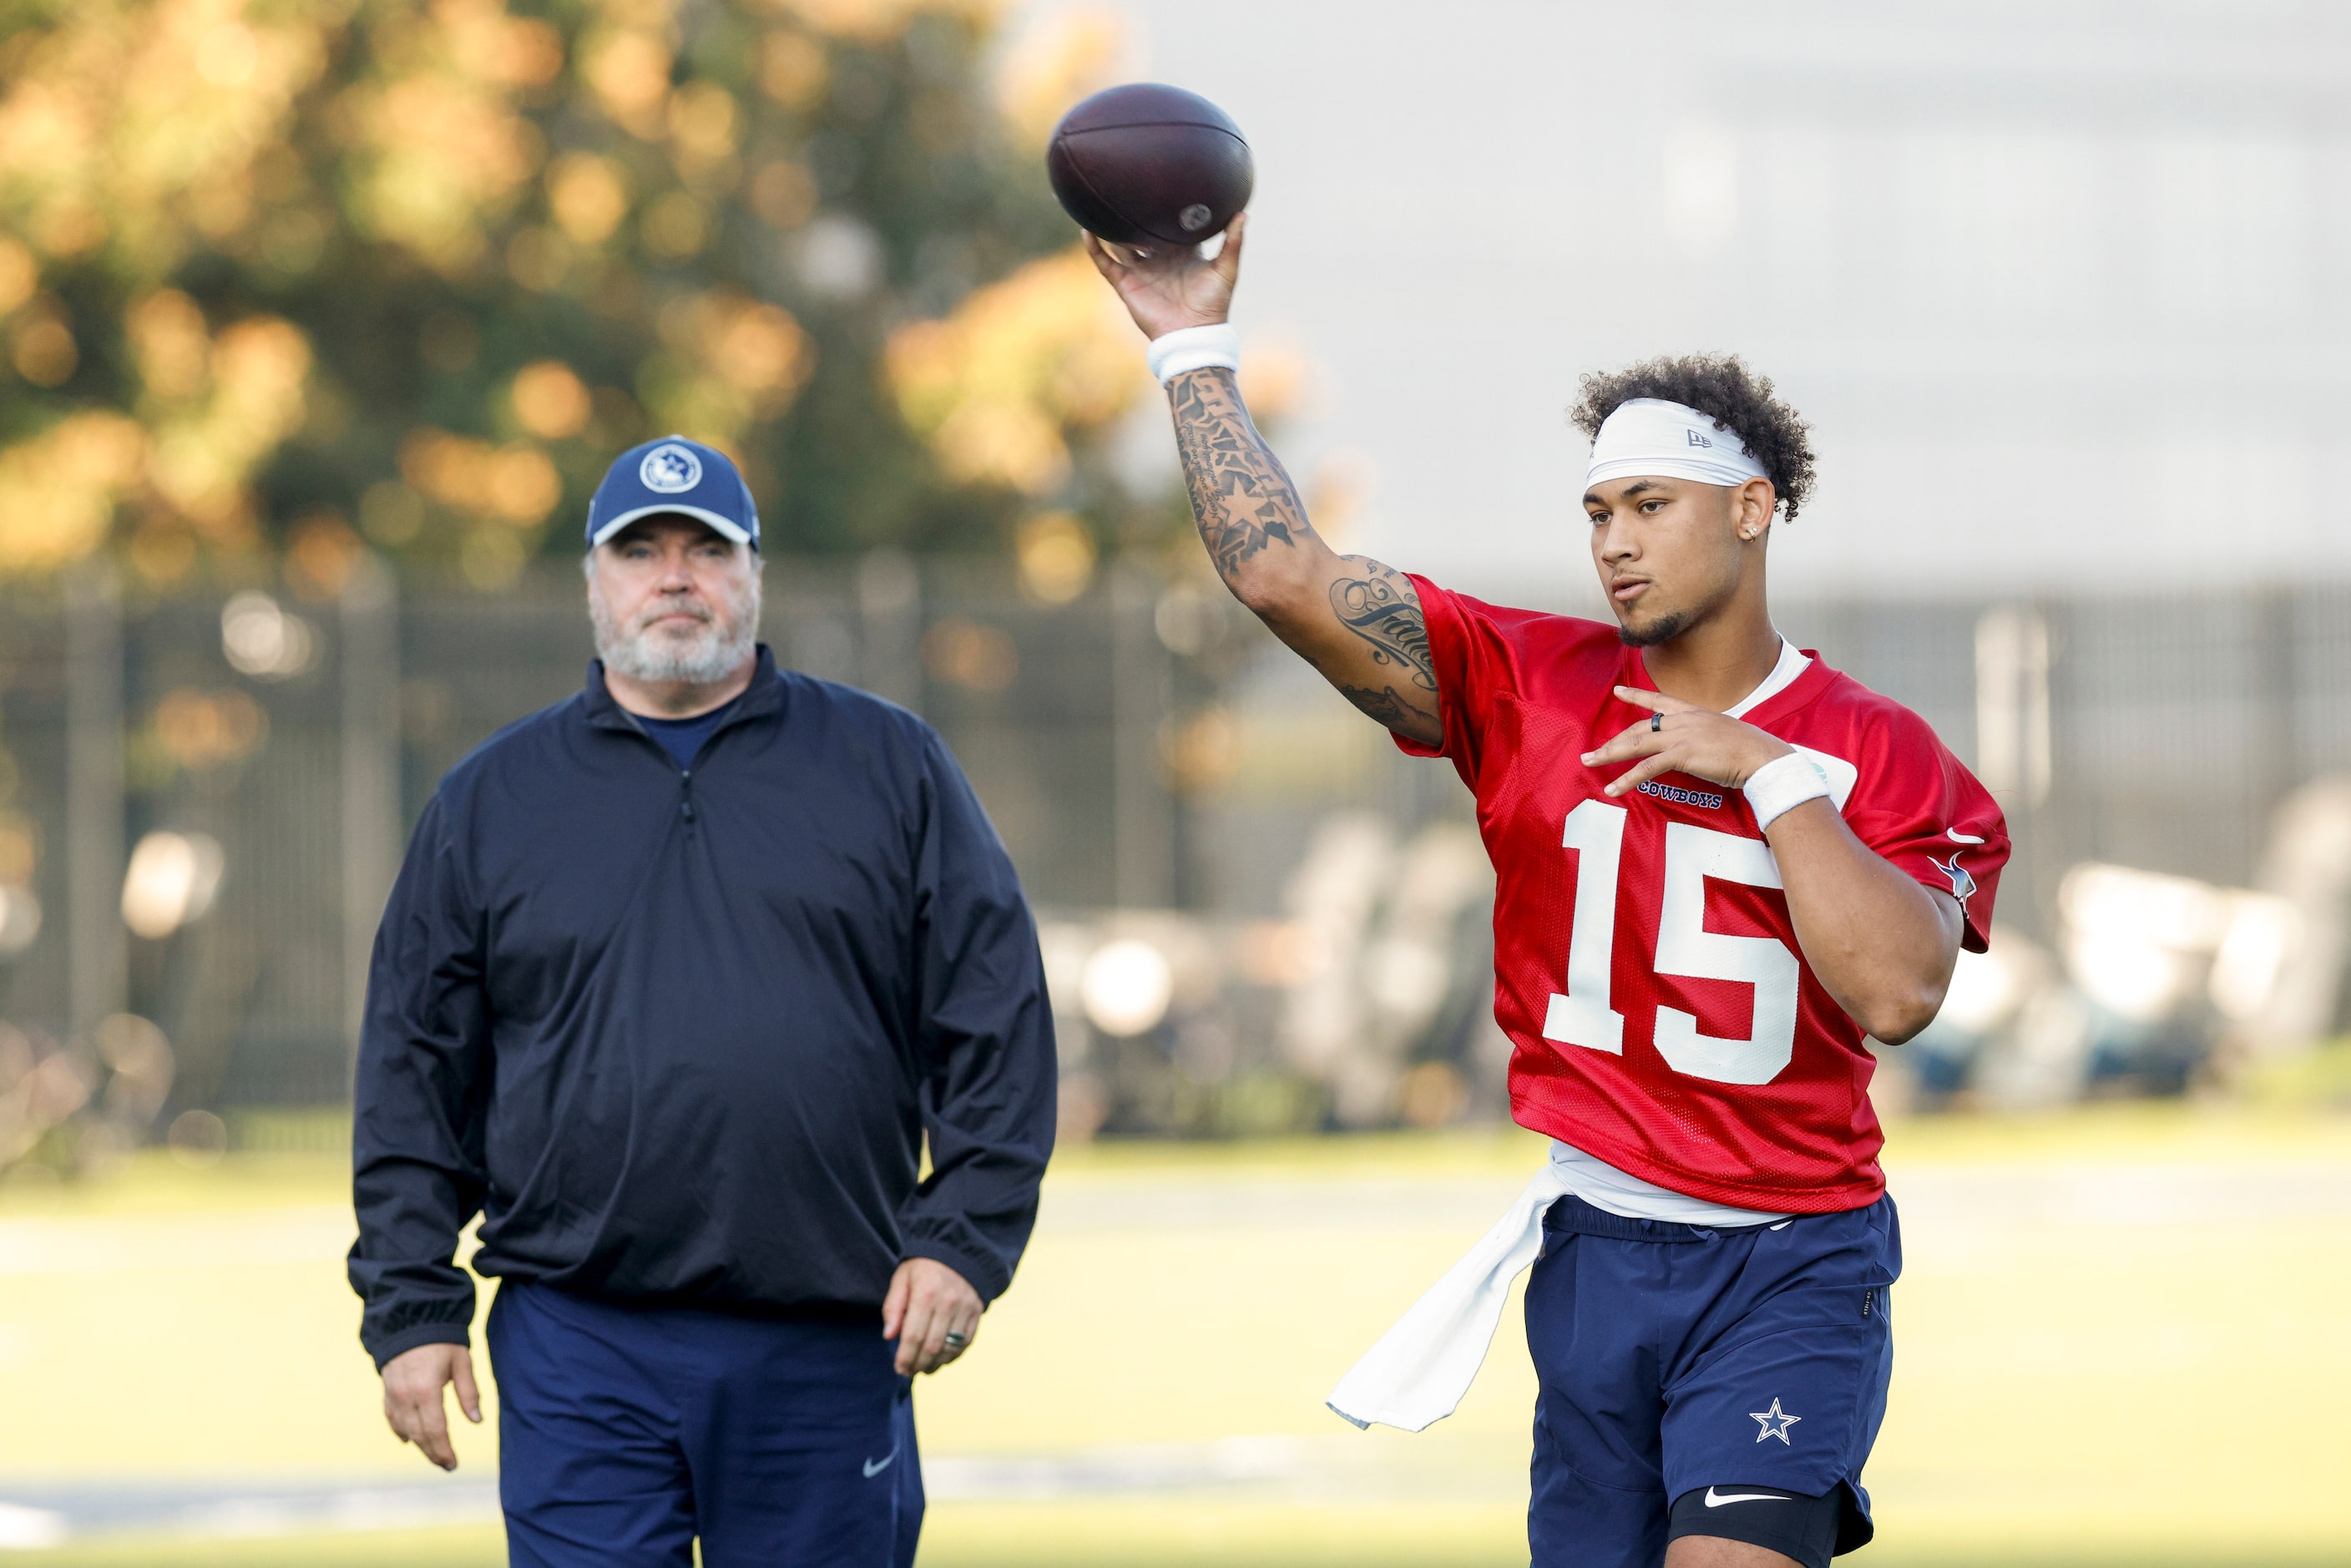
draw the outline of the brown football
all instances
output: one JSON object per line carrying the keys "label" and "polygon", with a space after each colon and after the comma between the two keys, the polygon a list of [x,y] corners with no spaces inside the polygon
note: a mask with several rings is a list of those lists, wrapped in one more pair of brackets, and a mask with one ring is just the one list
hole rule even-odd
{"label": "brown football", "polygon": [[1196,244],[1218,233],[1249,203],[1254,181],[1250,148],[1231,119],[1209,101],[1179,88],[1136,82],[1108,89],[1083,100],[1063,116],[1050,141],[1046,160],[1051,186],[1061,205],[1081,226],[1105,240],[1123,245]]}

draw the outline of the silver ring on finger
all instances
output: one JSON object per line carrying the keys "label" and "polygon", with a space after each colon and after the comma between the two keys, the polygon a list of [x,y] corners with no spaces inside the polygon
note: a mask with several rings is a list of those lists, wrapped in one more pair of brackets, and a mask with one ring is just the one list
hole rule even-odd
{"label": "silver ring on finger", "polygon": [[943,1342],[946,1348],[958,1351],[967,1347],[969,1343],[968,1336],[960,1332],[951,1330],[945,1333]]}
{"label": "silver ring on finger", "polygon": [[1665,716],[1662,711],[1653,711],[1649,727],[1654,732],[1661,731]]}

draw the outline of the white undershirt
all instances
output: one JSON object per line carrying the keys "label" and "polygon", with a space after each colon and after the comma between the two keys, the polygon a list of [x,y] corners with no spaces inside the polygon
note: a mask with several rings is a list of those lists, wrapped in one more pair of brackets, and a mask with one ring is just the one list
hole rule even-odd
{"label": "white undershirt", "polygon": [[[1788,1218],[1789,1215],[1715,1204],[1646,1181],[1565,1142],[1555,1142],[1552,1166],[1568,1191],[1597,1208],[1620,1217],[1713,1226],[1764,1223]],[[1812,662],[1783,638],[1778,661],[1764,680],[1743,699],[1725,711],[1728,716],[1740,718],[1792,685]]]}
{"label": "white undershirt", "polygon": [[1781,642],[1781,652],[1773,668],[1766,676],[1745,698],[1725,710],[1726,716],[1743,719],[1747,714],[1786,689],[1809,667],[1811,660],[1783,637]]}

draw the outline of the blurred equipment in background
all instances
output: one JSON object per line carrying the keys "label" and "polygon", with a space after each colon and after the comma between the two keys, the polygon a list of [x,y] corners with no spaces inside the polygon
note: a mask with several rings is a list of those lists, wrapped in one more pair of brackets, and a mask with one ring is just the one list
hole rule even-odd
{"label": "blurred equipment in background", "polygon": [[1970,1092],[1980,1079],[1999,1081],[1993,1096],[2026,1103],[2068,1098],[2079,1088],[2070,1011],[2051,1015],[2043,998],[2066,997],[2050,954],[2011,925],[1995,923],[1987,953],[1959,952],[1942,1010],[1926,1030],[1892,1052],[1880,1049],[1879,1097],[1886,1097],[1888,1071],[1896,1082],[1907,1077],[1909,1102],[1917,1108],[1944,1108]]}
{"label": "blurred equipment in background", "polygon": [[1123,1039],[1144,1034],[1156,1027],[1165,1017],[1175,994],[1175,967],[1163,946],[1134,936],[1115,938],[1094,949],[1085,959],[1079,983],[1079,996],[1086,1020],[1104,1035]]}
{"label": "blurred equipment in background", "polygon": [[2099,1092],[2179,1093],[2197,1082],[2223,1080],[2253,1058],[2307,1050],[2335,1027],[2343,963],[2344,903],[2351,880],[2325,861],[2324,835],[2351,831],[2351,789],[2332,781],[2310,787],[2282,808],[2270,857],[2272,873],[2289,864],[2300,873],[2276,879],[2297,895],[2218,887],[2192,879],[2086,861],[2069,868],[2058,885],[2059,937],[2053,953],[2009,925],[1996,928],[1989,953],[1961,954],[1941,1016],[1898,1053],[1917,1103],[1931,1107],[1976,1099],[2011,1108],[2060,1103]]}
{"label": "blurred equipment in background", "polygon": [[[1069,525],[1042,519],[1030,559],[925,559],[885,549],[852,561],[770,560],[767,639],[796,667],[889,694],[936,724],[964,764],[1045,919],[1049,977],[1065,1041],[1070,1134],[1231,1135],[1501,1117],[1508,1046],[1491,1021],[1489,884],[1464,799],[1445,766],[1402,757],[1222,596],[1142,555],[1092,559]],[[173,1053],[166,1101],[136,1130],[195,1160],[232,1141],[293,1138],[298,1117],[343,1105],[365,956],[405,827],[446,768],[498,727],[576,688],[586,649],[571,570],[528,575],[497,599],[422,581],[396,594],[360,561],[333,595],[228,586],[120,597],[94,580],[61,595],[13,587],[0,619],[0,1014],[17,1033],[0,1067],[9,1119],[0,1161],[79,1169],[79,1127],[134,1124],[129,1090],[110,1106],[99,1024],[126,1014],[152,1020]],[[2308,1052],[2343,1030],[2351,938],[2351,728],[2336,731],[2331,693],[2351,694],[2351,589],[2297,590],[2298,664],[2255,657],[2270,620],[2232,594],[2014,609],[1972,601],[1814,601],[1786,611],[1791,632],[1954,733],[2006,727],[2031,848],[1989,955],[1962,956],[1943,1017],[1883,1061],[1887,1101],[1952,1109],[2223,1087],[2263,1061]],[[2293,720],[2297,774],[2273,780],[2180,758],[2167,736],[2210,730],[2225,752],[2247,711]],[[2179,689],[2181,663],[2222,669],[2211,694]],[[308,640],[298,669],[281,670],[289,618]]]}
{"label": "blurred equipment in background", "polygon": [[[1484,926],[1492,901],[1493,878],[1474,830],[1459,823],[1437,822],[1400,842],[1388,824],[1366,813],[1344,813],[1328,818],[1311,837],[1287,894],[1293,922],[1304,935],[1303,972],[1282,1009],[1280,1039],[1288,1061],[1329,1091],[1332,1121],[1343,1128],[1389,1124],[1402,1113],[1405,1073],[1422,1060],[1450,1072],[1467,1093],[1461,1021],[1446,1004],[1464,989],[1483,998],[1490,993],[1490,938]],[[1446,1099],[1424,1087],[1420,1103],[1425,1111]]]}
{"label": "blurred equipment in background", "polygon": [[2351,778],[2336,777],[2314,780],[2290,794],[2276,811],[2256,883],[2292,918],[2295,939],[2287,946],[2263,1004],[2248,1015],[2248,1040],[2253,1051],[2279,1054],[2304,1053],[2327,1038],[2343,1032],[2346,1023],[2345,962],[2351,946]]}
{"label": "blurred equipment in background", "polygon": [[154,1023],[135,1015],[119,1013],[100,1021],[85,1045],[65,1046],[44,1034],[0,1022],[0,1170],[15,1166],[17,1180],[27,1169],[46,1176],[100,1170],[147,1139],[170,1095],[176,1067],[174,1052]]}
{"label": "blurred equipment in background", "polygon": [[2299,931],[2294,909],[2277,897],[2120,867],[2085,862],[2068,871],[2060,887],[2061,944],[2069,977],[2092,1005],[2092,1038],[2087,1070],[2091,1081],[2137,1075],[2152,1092],[2178,1092],[2201,1065],[2227,1029],[2249,1023],[2262,1011]]}
{"label": "blurred equipment in background", "polygon": [[223,653],[231,665],[240,673],[261,680],[281,680],[303,673],[313,662],[316,639],[308,622],[286,611],[268,593],[246,590],[232,596],[224,608],[221,619]]}
{"label": "blurred equipment in background", "polygon": [[134,936],[155,941],[165,940],[189,922],[202,917],[211,907],[225,862],[219,841],[206,834],[159,831],[143,836],[131,853],[121,894],[122,920]]}
{"label": "blurred equipment in background", "polygon": [[1061,912],[1045,917],[1042,938],[1064,1064],[1064,1134],[1214,1135],[1447,1123],[1469,1114],[1500,1117],[1507,1044],[1490,1021],[1490,875],[1473,830],[1438,821],[1403,840],[1377,815],[1337,811],[1317,826],[1288,885],[1285,918],[1245,921],[1171,911]]}

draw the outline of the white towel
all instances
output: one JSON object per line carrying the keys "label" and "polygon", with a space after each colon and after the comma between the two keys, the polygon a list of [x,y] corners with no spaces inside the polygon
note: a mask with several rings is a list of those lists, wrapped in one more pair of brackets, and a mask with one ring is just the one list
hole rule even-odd
{"label": "white towel", "polygon": [[1341,1380],[1325,1402],[1335,1413],[1361,1428],[1376,1422],[1417,1432],[1455,1411],[1475,1379],[1499,1323],[1511,1283],[1541,1253],[1542,1212],[1570,1190],[1566,1170],[1555,1160],[1547,1162],[1496,1225],[1402,1316]]}
{"label": "white towel", "polygon": [[1719,1205],[1651,1184],[1560,1140],[1552,1140],[1549,1159],[1501,1219],[1422,1297],[1343,1378],[1326,1402],[1334,1412],[1362,1428],[1376,1421],[1415,1432],[1454,1412],[1481,1366],[1513,1280],[1541,1254],[1542,1212],[1560,1197],[1574,1195],[1598,1209],[1625,1218],[1707,1227],[1744,1227],[1787,1222],[1791,1215]]}

